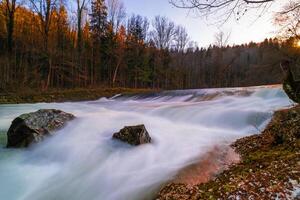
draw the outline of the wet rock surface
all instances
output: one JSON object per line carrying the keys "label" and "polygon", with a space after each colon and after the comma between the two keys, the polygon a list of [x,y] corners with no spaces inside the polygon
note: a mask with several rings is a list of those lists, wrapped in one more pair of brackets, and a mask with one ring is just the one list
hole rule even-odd
{"label": "wet rock surface", "polygon": [[144,144],[151,143],[151,138],[149,134],[144,125],[138,125],[136,126],[127,126],[122,129],[118,132],[113,134],[113,139],[117,139],[124,142],[134,146],[136,146]]}
{"label": "wet rock surface", "polygon": [[157,199],[163,200],[212,199],[231,199],[233,200],[238,199],[245,200],[251,199],[255,200],[286,199],[299,199],[300,195],[300,106],[276,112],[272,120],[265,130],[261,134],[243,138],[235,142],[232,146],[241,157],[241,163],[232,166],[208,182],[192,186],[186,184],[176,183],[170,183],[164,186],[159,193]]}
{"label": "wet rock surface", "polygon": [[76,117],[73,115],[59,110],[51,109],[45,109],[35,112],[29,113],[21,115],[15,119],[13,121],[7,133],[7,148],[19,148],[28,147],[30,144],[39,142],[43,140],[47,136],[54,134],[58,130],[64,127],[68,121],[72,120]]}

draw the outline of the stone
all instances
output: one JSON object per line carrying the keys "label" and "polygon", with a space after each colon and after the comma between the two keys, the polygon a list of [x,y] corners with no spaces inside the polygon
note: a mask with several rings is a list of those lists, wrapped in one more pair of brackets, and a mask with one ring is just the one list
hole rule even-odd
{"label": "stone", "polygon": [[50,136],[54,134],[58,130],[64,127],[68,121],[72,120],[76,117],[69,113],[64,112],[59,110],[51,109],[44,109],[34,112],[21,115],[15,119],[13,121],[7,133],[7,148],[22,148],[30,146],[33,143],[37,143],[42,141],[46,136]]}
{"label": "stone", "polygon": [[120,140],[129,144],[135,146],[143,144],[151,143],[151,138],[149,134],[144,125],[138,125],[136,126],[127,126],[122,129],[118,132],[113,134],[113,138],[116,139]]}

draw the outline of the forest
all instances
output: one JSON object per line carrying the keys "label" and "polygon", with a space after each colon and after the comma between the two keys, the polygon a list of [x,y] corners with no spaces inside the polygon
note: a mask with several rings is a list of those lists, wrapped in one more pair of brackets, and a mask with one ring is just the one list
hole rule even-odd
{"label": "forest", "polygon": [[[185,28],[177,24],[164,16],[157,16],[152,20],[139,15],[127,15],[124,4],[119,0],[76,0],[72,1],[52,0],[30,0],[26,1],[10,0],[2,0],[0,4],[0,91],[32,90],[45,91],[52,89],[77,88],[93,88],[97,87],[110,88],[118,87],[129,88],[176,89],[245,86],[281,83],[282,74],[279,64],[282,59],[292,56],[298,52],[297,37],[293,34],[289,35],[290,28],[282,34],[277,38],[269,38],[260,43],[251,42],[243,45],[227,45],[222,32],[216,34],[216,42],[205,49],[200,47],[190,39]],[[276,16],[274,20],[280,26],[286,28],[286,21],[291,19]]]}

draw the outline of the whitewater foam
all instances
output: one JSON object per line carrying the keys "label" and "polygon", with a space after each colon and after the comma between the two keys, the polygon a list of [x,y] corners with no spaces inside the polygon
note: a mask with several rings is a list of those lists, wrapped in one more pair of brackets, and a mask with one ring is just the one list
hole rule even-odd
{"label": "whitewater foam", "polygon": [[[0,150],[0,197],[6,200],[51,200],[55,199],[64,200],[97,200],[101,199],[110,200],[117,200],[152,199],[160,185],[175,177],[180,170],[191,164],[199,162],[199,158],[209,152],[217,145],[228,145],[236,139],[252,134],[257,133],[267,124],[275,110],[292,105],[290,101],[279,86],[275,87],[260,87],[202,90],[168,91],[154,94],[129,96],[119,95],[109,99],[103,98],[97,101],[66,103],[6,105],[0,105],[0,130],[7,130],[12,120],[20,114],[35,111],[42,108],[51,108],[60,109],[75,114],[77,118],[57,134],[40,144],[33,146],[27,150]],[[137,147],[133,147],[111,139],[113,133],[127,125],[145,124],[153,140],[153,143]]]}

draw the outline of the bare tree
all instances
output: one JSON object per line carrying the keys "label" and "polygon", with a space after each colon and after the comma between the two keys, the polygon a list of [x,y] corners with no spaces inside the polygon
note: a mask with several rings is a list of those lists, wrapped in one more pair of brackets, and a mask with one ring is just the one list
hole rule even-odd
{"label": "bare tree", "polygon": [[82,48],[82,29],[83,13],[85,8],[88,0],[74,0],[76,1],[77,9],[77,48],[79,56],[80,56]]}
{"label": "bare tree", "polygon": [[282,14],[286,14],[300,8],[300,4],[299,0],[289,0],[289,1],[285,6],[284,12],[283,10],[281,13]]}
{"label": "bare tree", "polygon": [[174,23],[170,21],[169,20],[168,18],[159,16],[156,16],[152,24],[154,29],[151,33],[151,35],[152,39],[157,47],[161,49],[166,49],[170,48],[172,42],[176,33],[176,28]]}
{"label": "bare tree", "polygon": [[134,39],[138,41],[146,41],[147,39],[149,27],[149,22],[147,18],[143,18],[142,16],[138,15],[133,15],[128,19],[127,24],[127,33],[129,36],[133,36]]}
{"label": "bare tree", "polygon": [[190,41],[189,43],[188,41],[187,47],[187,51],[190,52],[194,52],[198,47],[198,43],[194,41]]}
{"label": "bare tree", "polygon": [[43,36],[44,46],[44,51],[46,60],[44,61],[47,61],[41,65],[45,67],[45,70],[46,78],[43,77],[44,81],[42,85],[42,90],[47,90],[50,84],[52,73],[52,60],[49,51],[48,45],[50,28],[52,19],[52,14],[55,12],[53,12],[57,5],[58,1],[59,0],[30,0],[30,2],[33,8],[34,12],[36,12],[40,20],[42,36]]}
{"label": "bare tree", "polygon": [[187,32],[185,28],[181,26],[177,26],[175,33],[174,42],[175,40],[175,47],[177,51],[183,51],[187,45],[189,41],[189,38]]}
{"label": "bare tree", "polygon": [[220,21],[225,22],[230,18],[234,16],[238,21],[242,16],[244,16],[246,12],[252,9],[259,9],[261,13],[263,13],[271,6],[273,2],[277,1],[281,1],[279,0],[169,0],[170,3],[176,7],[180,8],[189,9],[193,9],[197,11],[202,15],[212,15],[217,16]]}
{"label": "bare tree", "polygon": [[112,27],[115,33],[116,32],[119,30],[120,26],[125,18],[126,17],[126,13],[125,9],[124,4],[121,0],[107,0],[108,18],[108,20],[112,26]]}
{"label": "bare tree", "polygon": [[276,1],[274,0],[170,0],[170,2],[178,7],[187,8],[196,8],[202,10],[214,9],[221,8],[235,4],[236,4],[236,7],[244,5],[242,6],[244,6],[248,4],[250,6],[253,4],[262,4]]}
{"label": "bare tree", "polygon": [[227,33],[223,31],[219,31],[219,32],[215,34],[215,45],[219,47],[223,47],[227,46],[230,38],[231,33]]}
{"label": "bare tree", "polygon": [[4,0],[5,12],[6,19],[7,37],[7,43],[9,52],[11,52],[13,47],[13,36],[14,30],[15,14],[16,10],[18,7],[17,2],[18,4],[17,0]]}
{"label": "bare tree", "polygon": [[300,4],[299,0],[295,0],[287,3],[283,8],[283,10],[275,15],[275,23],[279,28],[279,32],[278,30],[280,37],[281,37],[285,39],[292,37],[296,37],[299,41],[300,37]]}
{"label": "bare tree", "polygon": [[41,30],[44,40],[44,47],[47,53],[48,49],[48,44],[49,34],[52,17],[53,11],[55,8],[57,4],[57,0],[30,0],[31,4],[33,8],[34,12],[36,12],[40,20],[41,24]]}

